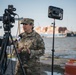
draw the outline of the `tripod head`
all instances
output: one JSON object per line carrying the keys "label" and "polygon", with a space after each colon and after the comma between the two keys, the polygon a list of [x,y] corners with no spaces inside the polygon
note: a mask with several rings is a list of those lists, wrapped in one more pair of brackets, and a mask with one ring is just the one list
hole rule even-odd
{"label": "tripod head", "polygon": [[15,23],[15,15],[17,15],[17,14],[13,12],[16,11],[16,8],[13,7],[13,5],[8,5],[8,9],[6,9],[5,8],[4,13],[2,18],[4,31],[11,31],[9,30],[13,27],[12,23]]}

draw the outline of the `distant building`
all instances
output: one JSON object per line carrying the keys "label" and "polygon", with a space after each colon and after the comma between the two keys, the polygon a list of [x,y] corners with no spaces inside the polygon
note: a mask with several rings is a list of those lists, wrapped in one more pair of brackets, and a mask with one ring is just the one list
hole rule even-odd
{"label": "distant building", "polygon": [[59,33],[66,33],[64,32],[68,29],[65,27],[59,27],[58,30]]}
{"label": "distant building", "polygon": [[[35,28],[35,30],[39,33],[49,33],[49,34],[53,33],[53,26],[39,27],[41,26]],[[61,27],[55,26],[55,33],[64,33],[68,30],[67,29],[66,27]]]}
{"label": "distant building", "polygon": [[36,32],[37,31],[39,33],[41,33],[41,27],[39,26],[34,28]]}

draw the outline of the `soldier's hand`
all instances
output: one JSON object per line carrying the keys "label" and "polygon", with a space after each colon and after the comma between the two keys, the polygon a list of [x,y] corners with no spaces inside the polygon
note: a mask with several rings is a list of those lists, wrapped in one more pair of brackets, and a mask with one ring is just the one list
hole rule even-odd
{"label": "soldier's hand", "polygon": [[27,48],[27,52],[30,54],[31,53],[29,48],[28,50]]}
{"label": "soldier's hand", "polygon": [[23,47],[22,47],[18,49],[18,53],[19,53],[25,48]]}

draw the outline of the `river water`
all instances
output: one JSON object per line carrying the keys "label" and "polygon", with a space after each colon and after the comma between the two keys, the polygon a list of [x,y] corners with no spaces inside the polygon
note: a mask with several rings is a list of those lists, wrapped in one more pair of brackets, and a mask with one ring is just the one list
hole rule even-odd
{"label": "river water", "polygon": [[[54,44],[55,55],[57,56],[60,55],[58,56],[62,55],[61,56],[65,54],[64,58],[76,58],[75,54],[76,56],[76,37],[55,37]],[[45,49],[46,47],[45,52],[46,53],[52,54],[52,52],[53,46],[52,48],[53,44],[52,45],[53,41],[53,38],[43,38],[45,43]],[[71,55],[72,55],[72,56],[71,57]],[[74,56],[73,57],[73,55],[74,55]]]}

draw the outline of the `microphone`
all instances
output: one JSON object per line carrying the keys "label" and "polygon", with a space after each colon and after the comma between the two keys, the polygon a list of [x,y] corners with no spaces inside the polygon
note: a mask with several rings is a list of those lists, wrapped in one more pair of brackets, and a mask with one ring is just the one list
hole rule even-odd
{"label": "microphone", "polygon": [[22,39],[22,35],[21,34],[16,38],[15,43],[17,41],[18,42]]}

